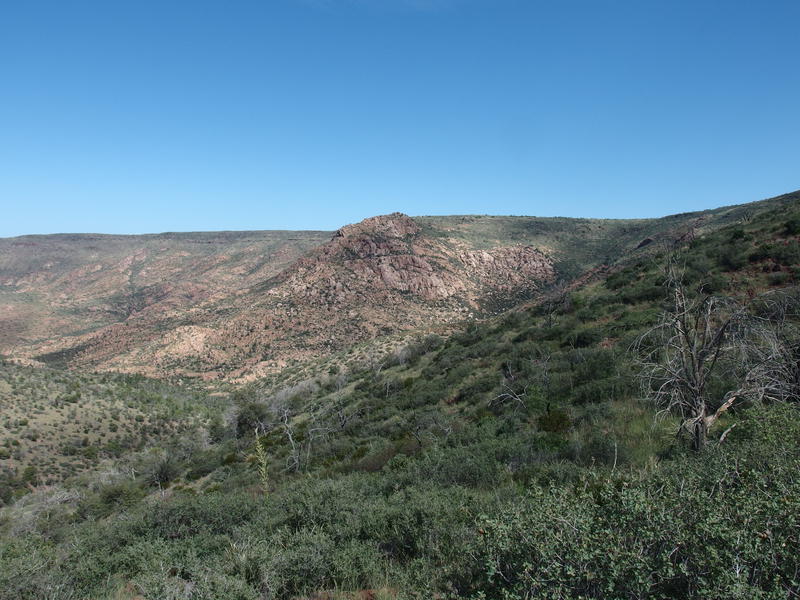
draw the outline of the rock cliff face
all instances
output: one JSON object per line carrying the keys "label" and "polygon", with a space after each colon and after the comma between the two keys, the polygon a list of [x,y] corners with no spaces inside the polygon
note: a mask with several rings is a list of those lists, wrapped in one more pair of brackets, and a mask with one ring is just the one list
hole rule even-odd
{"label": "rock cliff face", "polygon": [[374,218],[340,229],[330,242],[301,260],[287,272],[286,287],[273,290],[273,294],[293,293],[313,301],[344,303],[365,293],[389,295],[393,292],[410,295],[410,300],[432,302],[453,299],[479,310],[484,289],[511,291],[527,286],[535,287],[554,276],[552,262],[540,251],[530,246],[499,247],[485,250],[465,250],[451,239],[426,237],[412,219],[400,213]]}
{"label": "rock cliff face", "polygon": [[460,278],[440,265],[429,241],[420,237],[420,227],[406,215],[395,213],[390,215],[370,218],[360,223],[344,227],[337,232],[331,241],[301,260],[287,272],[286,288],[275,289],[272,293],[285,295],[289,292],[316,302],[345,303],[366,293],[384,295],[389,291],[412,294],[414,300],[440,300],[465,292],[466,286]]}
{"label": "rock cliff face", "polygon": [[470,272],[487,286],[504,291],[512,291],[516,288],[529,285],[533,282],[550,280],[554,274],[552,263],[542,252],[531,246],[513,246],[511,247],[502,247],[491,250],[467,251],[460,256],[461,261],[466,265]]}

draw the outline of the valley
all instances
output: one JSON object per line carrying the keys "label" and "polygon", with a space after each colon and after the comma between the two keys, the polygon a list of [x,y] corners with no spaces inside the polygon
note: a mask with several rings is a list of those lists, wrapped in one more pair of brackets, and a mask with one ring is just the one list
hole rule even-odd
{"label": "valley", "polygon": [[[792,597],[797,591],[800,400],[800,192],[773,199],[647,221],[478,216],[411,217],[398,213],[374,217],[332,232],[239,232],[130,236],[30,236],[0,240],[0,598],[218,599],[594,598]],[[652,332],[676,327],[680,306],[686,306],[683,335],[699,346],[719,337],[713,361],[696,352],[704,378],[703,413],[681,412],[658,395],[668,382],[643,375],[645,361],[669,357],[669,346],[653,347]],[[700,417],[710,425],[698,450],[690,433]]]}
{"label": "valley", "polygon": [[26,363],[141,374],[156,377],[183,377],[213,380],[249,381],[279,372],[288,365],[329,356],[357,343],[496,315],[522,302],[533,301],[554,284],[566,285],[602,266],[606,268],[674,241],[691,237],[760,212],[767,204],[752,204],[650,220],[601,220],[476,216],[411,218],[398,213],[365,220],[333,232],[235,232],[133,236],[66,235],[0,239],[0,354]]}

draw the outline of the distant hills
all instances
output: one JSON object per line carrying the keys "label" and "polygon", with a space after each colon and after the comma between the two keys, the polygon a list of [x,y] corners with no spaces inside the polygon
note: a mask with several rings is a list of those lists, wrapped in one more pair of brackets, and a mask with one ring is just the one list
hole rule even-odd
{"label": "distant hills", "polygon": [[165,376],[244,380],[275,373],[292,362],[325,357],[359,343],[373,343],[408,331],[418,332],[489,315],[538,298],[548,287],[590,277],[598,269],[609,269],[652,250],[798,200],[796,193],[764,201],[655,219],[619,220],[478,216],[410,217],[399,213],[371,218],[335,231],[272,231],[156,234],[132,236],[83,234],[42,235],[0,239],[0,353],[23,362]]}

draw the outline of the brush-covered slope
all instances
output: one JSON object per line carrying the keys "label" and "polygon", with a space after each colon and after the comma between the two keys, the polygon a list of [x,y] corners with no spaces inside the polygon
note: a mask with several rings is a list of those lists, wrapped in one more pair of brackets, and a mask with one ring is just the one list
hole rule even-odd
{"label": "brush-covered slope", "polygon": [[181,387],[135,375],[81,373],[47,368],[16,365],[0,360],[0,491],[0,499],[7,502],[15,495],[41,485],[53,484],[97,466],[109,457],[127,456],[184,437],[188,440],[197,439],[199,427],[206,425],[210,416],[221,411],[219,398],[187,387]]}
{"label": "brush-covered slope", "polygon": [[[529,306],[458,327],[451,336],[425,336],[371,364],[319,360],[315,374],[293,368],[234,391],[228,407],[209,419],[206,436],[163,441],[154,463],[140,452],[116,458],[106,453],[102,470],[55,488],[36,488],[0,513],[0,598],[76,597],[237,599],[492,598],[790,598],[800,592],[797,581],[800,445],[797,378],[787,399],[744,394],[716,425],[704,452],[690,452],[675,434],[680,416],[656,419],[656,407],[643,399],[631,344],[671,306],[664,278],[665,251],[653,251]],[[669,247],[690,297],[711,293],[737,300],[778,336],[792,378],[800,351],[797,284],[800,276],[800,206],[777,205]],[[717,403],[747,381],[731,355],[711,380],[709,401]],[[21,493],[26,489],[23,472],[7,480]],[[785,298],[787,311],[773,311],[773,298]]]}

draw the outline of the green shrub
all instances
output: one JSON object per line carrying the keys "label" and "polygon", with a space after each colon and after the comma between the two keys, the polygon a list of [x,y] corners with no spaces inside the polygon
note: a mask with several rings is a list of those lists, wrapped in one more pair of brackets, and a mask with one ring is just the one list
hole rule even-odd
{"label": "green shrub", "polygon": [[[526,498],[510,499],[502,510],[481,519],[463,560],[449,569],[449,582],[460,597],[491,598],[682,598],[780,598],[796,587],[796,557],[800,547],[797,531],[800,526],[800,484],[795,475],[800,465],[800,421],[795,409],[782,407],[750,416],[738,438],[726,448],[710,448],[707,453],[681,456],[674,464],[652,474],[640,477],[592,478],[575,487],[531,488]],[[598,439],[598,447],[608,456],[608,446]]]}
{"label": "green shrub", "polygon": [[598,343],[603,337],[602,330],[596,327],[582,327],[569,332],[562,343],[562,347],[584,348]]}
{"label": "green shrub", "polygon": [[[255,400],[243,400],[236,404],[236,411],[234,420],[236,433],[238,438],[252,436],[255,429],[261,426],[261,424],[268,420],[269,413],[266,404]],[[221,426],[215,429],[216,435],[225,435],[220,433]]]}
{"label": "green shrub", "polygon": [[784,233],[787,235],[796,235],[800,234],[800,216],[795,216],[787,220],[784,224]]}
{"label": "green shrub", "polygon": [[84,513],[100,517],[105,517],[115,512],[129,508],[135,505],[145,494],[143,489],[134,481],[127,480],[102,486],[94,495],[88,497],[83,503],[81,509]]}
{"label": "green shrub", "polygon": [[772,286],[784,286],[789,282],[791,278],[791,274],[785,271],[779,271],[770,274],[768,278],[769,284]]}
{"label": "green shrub", "polygon": [[538,417],[537,421],[539,427],[542,431],[556,433],[565,433],[571,428],[572,422],[568,412],[562,409],[552,409]]}

